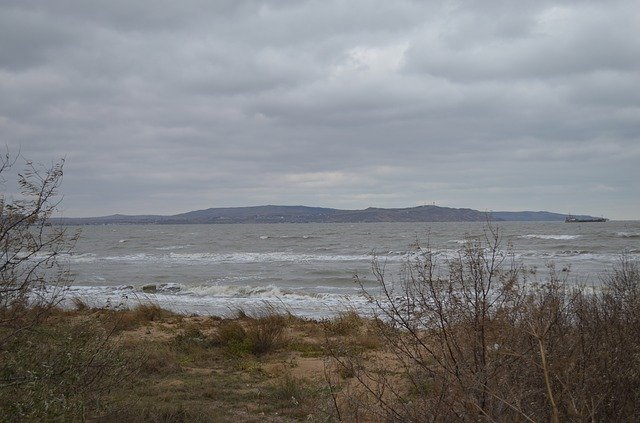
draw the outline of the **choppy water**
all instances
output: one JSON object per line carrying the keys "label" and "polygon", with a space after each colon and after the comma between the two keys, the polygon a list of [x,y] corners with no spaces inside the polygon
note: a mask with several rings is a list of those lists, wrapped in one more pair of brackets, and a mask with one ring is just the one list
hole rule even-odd
{"label": "choppy water", "polygon": [[[329,315],[349,307],[366,308],[366,302],[354,280],[356,273],[373,288],[375,284],[370,270],[374,254],[387,263],[387,276],[396,278],[402,263],[414,252],[416,241],[442,253],[443,258],[454,256],[467,239],[482,237],[487,225],[481,223],[457,223],[299,224],[235,225],[115,225],[82,227],[80,239],[73,255],[67,258],[75,281],[68,296],[79,296],[94,304],[114,306],[130,305],[149,297],[164,306],[188,313],[225,314],[238,308],[250,309],[267,301],[282,305],[297,314],[317,317]],[[520,263],[544,269],[548,262],[554,262],[557,269],[570,268],[570,278],[581,283],[597,284],[602,274],[613,266],[624,251],[636,260],[640,258],[640,221],[570,224],[562,222],[505,222],[498,225],[505,251],[510,247]],[[159,290],[153,294],[142,292],[142,286],[155,284]]]}

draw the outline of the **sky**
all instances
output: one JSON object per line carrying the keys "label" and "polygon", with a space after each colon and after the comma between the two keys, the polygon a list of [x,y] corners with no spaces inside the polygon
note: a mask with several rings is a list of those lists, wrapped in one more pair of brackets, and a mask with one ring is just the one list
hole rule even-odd
{"label": "sky", "polygon": [[61,213],[68,217],[126,214],[171,214],[206,208],[276,204],[359,209],[369,207],[407,207],[425,204],[490,210],[540,210],[640,220],[640,1],[372,1],[120,0],[0,0],[0,141],[10,151],[46,166],[65,158]]}

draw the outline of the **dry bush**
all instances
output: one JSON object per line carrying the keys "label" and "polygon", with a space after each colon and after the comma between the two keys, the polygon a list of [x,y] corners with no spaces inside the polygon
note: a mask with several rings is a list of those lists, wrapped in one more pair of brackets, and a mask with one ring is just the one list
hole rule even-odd
{"label": "dry bush", "polygon": [[85,300],[79,297],[73,297],[71,301],[74,307],[74,310],[78,312],[87,312],[91,307],[87,304]]}
{"label": "dry bush", "polygon": [[420,258],[408,264],[403,278],[395,282],[388,281],[381,267],[374,263],[374,272],[381,286],[382,298],[372,295],[380,317],[379,336],[383,338],[393,357],[379,365],[363,362],[360,356],[333,349],[334,360],[345,370],[357,369],[351,372],[375,407],[369,407],[379,420],[398,421],[637,421],[640,417],[640,281],[637,265],[625,257],[604,281],[602,291],[590,291],[582,287],[571,286],[550,267],[544,280],[527,280],[528,273],[513,261],[510,254],[501,250],[498,230],[489,225],[484,242],[469,242],[455,259],[441,262],[433,251],[424,251]]}
{"label": "dry bush", "polygon": [[284,345],[285,341],[285,330],[289,323],[290,317],[271,306],[267,305],[249,314],[243,311],[238,312],[239,317],[233,320],[222,321],[219,325],[216,333],[213,337],[213,343],[220,346],[224,346],[229,355],[240,357],[248,354],[259,355],[270,353]]}
{"label": "dry bush", "polygon": [[246,331],[243,326],[239,321],[231,320],[222,321],[218,327],[217,333],[214,338],[216,343],[223,345],[228,344],[232,342],[242,342],[246,337]]}
{"label": "dry bush", "polygon": [[284,341],[284,332],[287,325],[287,316],[281,314],[267,313],[249,320],[247,331],[247,337],[251,346],[251,352],[256,355],[262,355],[273,351],[283,345]]}
{"label": "dry bush", "polygon": [[135,307],[132,311],[137,320],[142,323],[146,323],[163,319],[165,319],[168,317],[177,316],[176,314],[170,311],[163,308],[158,304],[154,303],[143,303]]}
{"label": "dry bush", "polygon": [[365,324],[365,320],[354,310],[340,313],[334,318],[326,322],[324,326],[326,332],[331,335],[353,335],[358,334]]}
{"label": "dry bush", "polygon": [[41,322],[31,330],[13,338],[11,342],[4,345],[4,353],[0,368],[0,421],[75,421],[83,419],[91,412],[95,412],[98,399],[115,386],[121,387],[138,369],[138,358],[128,355],[110,341],[110,335],[101,326],[88,322],[58,321],[54,323]]}
{"label": "dry bush", "polygon": [[[49,168],[36,165],[24,159],[24,168],[18,172],[15,168],[18,160],[7,153],[0,160],[0,186],[3,190],[0,194],[0,349],[15,336],[35,325],[48,315],[49,311],[56,306],[60,298],[59,294],[69,283],[68,269],[63,261],[59,260],[60,255],[69,253],[75,242],[77,234],[68,235],[66,228],[50,226],[50,218],[55,212],[59,203],[58,189],[61,183],[63,162],[54,164]],[[18,194],[7,197],[4,190],[13,191],[13,187],[7,188],[8,176],[16,172]]]}
{"label": "dry bush", "polygon": [[[71,252],[78,234],[68,234],[66,228],[53,226],[50,219],[55,212],[60,197],[56,194],[62,180],[62,162],[53,164],[49,169],[26,160],[21,173],[15,172],[16,161],[8,154],[0,158],[0,265],[0,421],[83,421],[91,411],[96,411],[101,396],[112,387],[123,383],[135,369],[135,358],[123,354],[112,342],[113,331],[86,319],[75,321],[55,318],[54,312],[61,298],[61,293],[70,282],[67,262],[59,258]],[[8,176],[16,173],[18,194],[7,197],[5,192]]]}

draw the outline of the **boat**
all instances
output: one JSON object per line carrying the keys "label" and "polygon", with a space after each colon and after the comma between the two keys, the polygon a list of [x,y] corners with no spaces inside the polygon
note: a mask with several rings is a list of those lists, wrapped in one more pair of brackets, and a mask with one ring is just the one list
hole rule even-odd
{"label": "boat", "polygon": [[607,222],[609,219],[602,217],[598,218],[592,217],[586,217],[582,218],[569,215],[569,216],[566,217],[565,222],[568,223],[582,223],[603,222]]}

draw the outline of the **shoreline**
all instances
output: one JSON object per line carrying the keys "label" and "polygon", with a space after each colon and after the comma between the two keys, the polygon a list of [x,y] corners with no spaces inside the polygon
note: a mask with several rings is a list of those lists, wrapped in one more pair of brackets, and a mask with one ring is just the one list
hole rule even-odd
{"label": "shoreline", "polygon": [[[82,287],[78,289],[73,286],[63,291],[60,304],[63,308],[68,310],[73,308],[76,298],[86,304],[90,308],[123,311],[146,305],[157,306],[172,312],[189,316],[213,316],[223,318],[227,318],[234,315],[239,310],[252,310],[259,309],[267,305],[288,314],[298,317],[319,320],[332,318],[342,313],[353,311],[365,316],[371,315],[372,306],[368,299],[361,294],[352,294],[313,296],[297,294],[269,295],[259,295],[244,297],[222,297],[200,296],[170,292],[165,293],[159,292],[154,293],[134,291],[128,287],[112,289],[111,287]],[[88,291],[84,288],[93,288]]]}
{"label": "shoreline", "polygon": [[[384,291],[388,301],[379,318],[367,318],[347,309],[330,318],[313,319],[296,316],[276,305],[264,303],[253,309],[237,309],[226,317],[184,315],[161,308],[157,303],[139,304],[131,308],[96,308],[75,296],[65,308],[18,308],[17,326],[29,329],[16,332],[14,342],[4,345],[0,369],[10,383],[0,385],[0,420],[83,420],[107,422],[131,421],[276,422],[385,421],[391,413],[401,421],[419,421],[426,416],[433,421],[479,420],[485,416],[516,421],[524,414],[537,421],[548,420],[550,413],[557,413],[559,422],[573,417],[628,421],[640,415],[640,369],[633,353],[638,348],[640,271],[636,262],[624,262],[607,282],[608,289],[597,292],[569,289],[557,278],[526,291],[513,286],[514,281],[496,276],[491,299],[486,298],[490,276],[484,275],[479,284],[473,272],[483,261],[460,262],[473,273],[451,273],[458,280],[431,279],[404,283],[409,296],[398,302],[393,291]],[[592,404],[608,392],[615,402]],[[544,380],[562,380],[564,389],[560,390]],[[504,408],[505,403],[527,408]]]}

